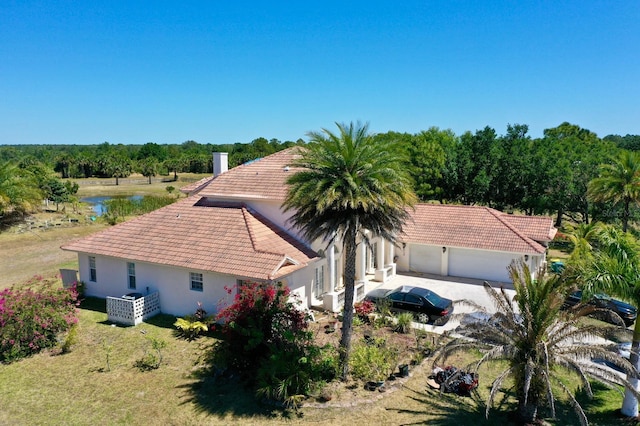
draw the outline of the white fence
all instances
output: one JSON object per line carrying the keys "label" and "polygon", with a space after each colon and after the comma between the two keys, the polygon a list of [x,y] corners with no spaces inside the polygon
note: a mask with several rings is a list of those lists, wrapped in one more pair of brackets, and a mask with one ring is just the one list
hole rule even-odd
{"label": "white fence", "polygon": [[158,291],[137,299],[132,299],[111,297],[107,297],[107,312],[109,321],[129,325],[137,325],[141,323],[145,320],[154,316],[160,313],[160,301]]}

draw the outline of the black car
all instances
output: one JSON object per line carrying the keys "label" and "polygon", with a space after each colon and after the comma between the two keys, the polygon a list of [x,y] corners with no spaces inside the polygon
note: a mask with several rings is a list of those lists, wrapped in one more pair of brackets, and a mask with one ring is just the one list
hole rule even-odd
{"label": "black car", "polygon": [[[613,298],[605,294],[600,293],[594,295],[587,303],[596,307],[597,308],[613,312],[621,318],[626,326],[632,325],[635,321],[637,317],[637,309],[633,306],[629,304]],[[572,307],[582,302],[582,291],[578,290],[570,294],[566,299],[563,306],[566,308]],[[620,321],[615,315],[606,315],[606,313],[601,312],[597,312],[593,315],[608,322],[615,323]]]}
{"label": "black car", "polygon": [[430,321],[436,322],[439,324],[446,322],[454,310],[452,300],[441,297],[435,293],[425,288],[409,286],[402,286],[393,290],[381,289],[377,289],[372,291],[365,296],[365,299],[377,304],[384,300],[388,301],[391,311],[396,312],[408,312],[413,313],[416,319],[420,322],[426,323]]}

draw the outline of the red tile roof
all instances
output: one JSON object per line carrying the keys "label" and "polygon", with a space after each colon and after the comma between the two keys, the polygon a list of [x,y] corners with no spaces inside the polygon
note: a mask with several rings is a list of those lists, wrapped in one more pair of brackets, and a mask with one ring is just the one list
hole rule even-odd
{"label": "red tile roof", "polygon": [[181,192],[189,195],[193,195],[206,186],[210,181],[215,178],[212,176],[208,176],[188,185],[181,187],[180,190]]}
{"label": "red tile roof", "polygon": [[[183,189],[198,194],[156,211],[63,246],[67,250],[214,272],[256,279],[277,279],[305,266],[318,255],[257,213],[246,208],[239,202],[256,199],[284,200],[288,189],[286,179],[297,170],[289,166],[297,156],[297,146],[234,168],[216,177],[207,177]],[[486,207],[452,205],[418,204],[411,213],[412,219],[407,222],[402,241],[453,247],[461,247],[520,253],[543,253],[546,249],[539,243],[551,240],[556,231],[550,218],[508,215]],[[238,200],[234,203],[224,203],[216,200]]]}
{"label": "red tile roof", "polygon": [[555,236],[558,230],[553,226],[553,222],[552,218],[544,216],[530,216],[506,214],[503,213],[503,218],[525,233],[530,238],[536,241],[543,241],[547,242],[552,240]]}
{"label": "red tile roof", "polygon": [[147,262],[264,280],[276,279],[306,266],[317,254],[290,236],[286,232],[258,214],[237,203],[214,203],[198,196],[194,196],[63,246],[67,250],[127,259],[133,261]]}
{"label": "red tile roof", "polygon": [[528,219],[524,216],[512,216],[487,207],[477,206],[426,204],[417,204],[411,215],[411,219],[405,225],[401,241],[450,247],[473,248],[478,249],[522,253],[544,253],[546,248],[537,241],[549,241],[555,232],[551,219],[541,217]]}
{"label": "red tile roof", "polygon": [[298,169],[289,166],[297,156],[298,147],[293,147],[260,159],[235,167],[213,179],[199,194],[207,197],[243,200],[260,199],[267,199],[284,201],[288,190],[287,178]]}

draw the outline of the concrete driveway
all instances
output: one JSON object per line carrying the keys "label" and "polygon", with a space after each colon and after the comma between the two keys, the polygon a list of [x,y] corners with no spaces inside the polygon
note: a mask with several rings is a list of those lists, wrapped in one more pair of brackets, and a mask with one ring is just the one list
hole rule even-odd
{"label": "concrete driveway", "polygon": [[[483,285],[483,281],[456,277],[443,277],[434,275],[422,274],[412,274],[404,273],[398,275],[392,279],[377,288],[384,288],[393,289],[403,285],[407,285],[426,288],[434,292],[443,297],[448,298],[454,301],[469,300],[481,306],[489,313],[494,313],[496,310],[492,302]],[[459,303],[454,303],[454,314],[450,320],[444,325],[440,326],[436,326],[428,324],[421,327],[428,331],[438,333],[455,329],[460,324],[461,314],[475,312],[479,310],[470,306]],[[493,283],[492,281],[491,285],[497,289],[502,285],[511,297],[516,294],[511,283]]]}

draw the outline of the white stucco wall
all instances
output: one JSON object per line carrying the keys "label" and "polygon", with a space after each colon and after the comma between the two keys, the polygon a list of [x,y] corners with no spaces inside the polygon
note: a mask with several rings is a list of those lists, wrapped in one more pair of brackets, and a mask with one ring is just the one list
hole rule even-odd
{"label": "white stucco wall", "polygon": [[[230,287],[236,284],[236,277],[196,270],[192,270],[140,262],[135,262],[136,290],[128,289],[127,261],[103,256],[96,256],[97,281],[92,283],[89,279],[89,263],[87,254],[79,254],[80,279],[86,283],[86,292],[88,296],[104,297],[109,296],[118,297],[131,292],[147,293],[147,287],[149,292],[159,291],[161,308],[163,313],[179,316],[194,313],[197,308],[197,303],[201,302],[205,310],[211,314],[217,312],[219,305],[233,299],[224,289],[224,285]],[[190,272],[203,273],[203,291],[190,290]]]}
{"label": "white stucco wall", "polygon": [[[511,282],[507,268],[513,260],[524,260],[524,253],[515,253],[450,247],[443,253],[441,246],[433,246],[413,244],[407,244],[406,248],[396,250],[398,271],[420,272],[446,276],[454,276],[486,280],[494,282]],[[528,255],[527,263],[533,276],[544,260],[544,254],[540,255]]]}
{"label": "white stucco wall", "polygon": [[[90,282],[89,261],[89,254],[79,253],[79,266],[80,279],[86,283],[86,295],[104,298],[108,296],[117,297],[133,292],[147,293],[147,286],[149,292],[159,291],[161,308],[163,313],[180,316],[194,313],[197,308],[197,303],[201,302],[205,310],[210,314],[214,314],[221,308],[232,302],[234,296],[228,294],[224,287],[232,287],[236,284],[238,279],[247,279],[243,277],[237,277],[209,272],[141,262],[135,262],[136,290],[128,289],[127,260],[101,256],[96,256],[96,282]],[[315,276],[315,263],[307,267],[279,280],[290,287],[292,292],[297,294],[310,307],[311,290]],[[203,291],[190,290],[190,272],[203,273]]]}

